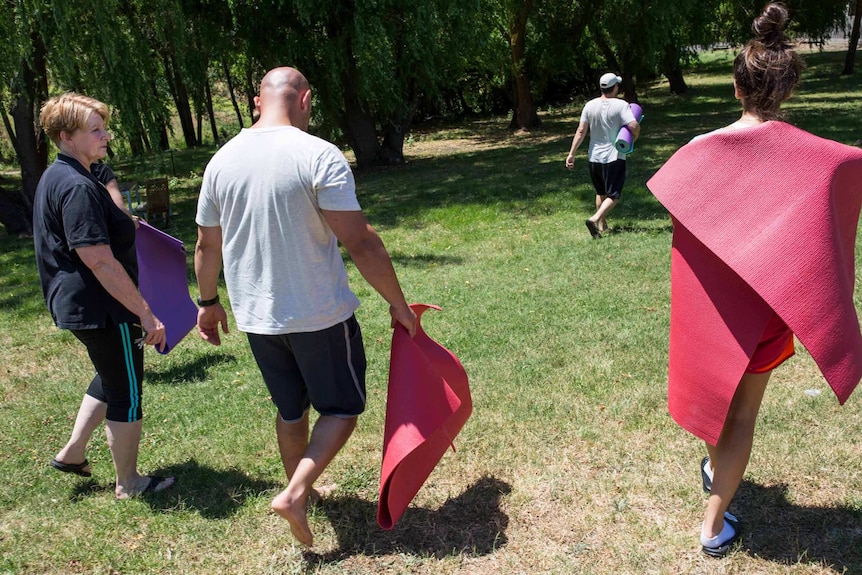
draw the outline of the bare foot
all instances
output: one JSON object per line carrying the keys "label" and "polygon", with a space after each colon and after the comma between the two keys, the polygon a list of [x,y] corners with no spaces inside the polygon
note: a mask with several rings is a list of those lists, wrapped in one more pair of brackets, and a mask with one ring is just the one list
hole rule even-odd
{"label": "bare foot", "polygon": [[328,497],[334,493],[338,487],[337,483],[330,484],[314,487],[309,491],[308,504],[310,506],[320,503],[323,499]]}
{"label": "bare foot", "polygon": [[116,485],[115,494],[117,499],[126,499],[146,494],[159,492],[169,488],[175,483],[175,477],[147,476],[140,476],[133,486],[128,488],[120,485]]}
{"label": "bare foot", "polygon": [[307,546],[311,546],[313,542],[313,536],[308,526],[307,519],[306,503],[308,499],[308,495],[296,498],[286,489],[274,498],[271,504],[271,508],[279,515],[288,521],[293,536],[302,544]]}

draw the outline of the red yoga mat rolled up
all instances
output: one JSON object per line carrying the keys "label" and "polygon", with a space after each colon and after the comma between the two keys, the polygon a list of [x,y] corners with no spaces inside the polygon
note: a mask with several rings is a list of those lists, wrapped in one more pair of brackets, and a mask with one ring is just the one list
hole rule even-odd
{"label": "red yoga mat rolled up", "polygon": [[448,350],[427,336],[420,323],[422,313],[429,308],[439,310],[437,306],[422,304],[410,304],[417,316],[417,330],[413,339],[400,324],[394,330],[392,342],[382,465],[377,516],[377,521],[381,528],[391,530],[472,413],[472,402],[466,372],[457,357]]}

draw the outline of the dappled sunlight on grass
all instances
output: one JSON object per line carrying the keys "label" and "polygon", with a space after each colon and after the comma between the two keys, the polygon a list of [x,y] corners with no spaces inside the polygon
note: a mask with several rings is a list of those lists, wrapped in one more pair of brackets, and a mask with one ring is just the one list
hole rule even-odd
{"label": "dappled sunlight on grass", "polygon": [[[230,332],[217,349],[191,334],[167,356],[145,353],[145,416],[141,471],[177,475],[178,485],[154,497],[119,503],[112,497],[113,469],[101,429],[87,451],[95,473],[87,480],[53,472],[46,463],[66,440],[92,368],[77,340],[50,324],[36,276],[31,240],[0,237],[0,475],[0,573],[296,573],[315,574],[702,573],[826,574],[862,572],[859,524],[862,505],[862,404],[856,395],[841,409],[804,348],[774,376],[763,404],[753,460],[732,511],[744,515],[743,547],[722,563],[701,557],[696,537],[704,504],[697,467],[704,445],[677,427],[666,411],[671,219],[646,188],[646,182],[672,153],[695,135],[729,124],[739,116],[726,51],[706,54],[703,63],[686,77],[690,93],[673,97],[661,81],[639,91],[646,115],[642,136],[627,163],[628,177],[621,203],[609,216],[612,231],[600,241],[592,240],[582,222],[596,208],[583,146],[571,171],[563,163],[579,118],[578,106],[542,113],[542,128],[514,136],[505,117],[418,125],[405,145],[406,166],[357,172],[358,197],[367,216],[384,239],[409,301],[439,304],[443,310],[423,317],[424,330],[458,355],[470,378],[474,413],[392,532],[380,530],[375,522],[391,333],[388,304],[371,289],[344,253],[352,288],[363,302],[358,311],[368,358],[368,404],[352,438],[319,480],[340,486],[308,515],[317,545],[308,551],[295,544],[284,521],[269,511],[270,500],[286,483],[274,432],[275,413],[243,334]],[[862,137],[858,105],[862,79],[838,77],[841,53],[808,53],[805,81],[787,107],[789,119],[822,136],[849,141]],[[197,232],[193,219],[202,171],[214,148],[168,154],[116,162],[124,178],[169,175],[175,223],[167,231],[187,243],[191,289],[194,294],[191,254]]]}

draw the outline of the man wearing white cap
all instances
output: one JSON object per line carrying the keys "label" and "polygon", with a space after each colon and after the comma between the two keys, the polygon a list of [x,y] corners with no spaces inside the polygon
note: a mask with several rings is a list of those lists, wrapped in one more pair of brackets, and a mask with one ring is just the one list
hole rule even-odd
{"label": "man wearing white cap", "polygon": [[640,132],[640,126],[626,101],[617,97],[622,78],[612,73],[606,73],[600,79],[601,96],[590,101],[584,106],[578,127],[565,163],[568,170],[574,167],[574,153],[590,131],[589,152],[589,172],[596,191],[596,213],[585,221],[586,225],[594,239],[600,238],[602,232],[608,229],[606,215],[616,204],[620,197],[625,179],[626,167],[625,160],[627,156],[616,148],[615,141],[621,127],[627,126],[636,141]]}

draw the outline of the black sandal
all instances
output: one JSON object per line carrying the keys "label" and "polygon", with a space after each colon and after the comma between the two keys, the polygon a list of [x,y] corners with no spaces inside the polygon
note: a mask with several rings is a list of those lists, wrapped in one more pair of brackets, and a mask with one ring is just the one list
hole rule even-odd
{"label": "black sandal", "polygon": [[710,460],[709,456],[707,456],[702,459],[700,466],[700,468],[702,479],[703,491],[706,493],[710,493],[711,491],[712,480],[707,473],[706,469],[709,464]]}
{"label": "black sandal", "polygon": [[584,222],[589,231],[593,239],[600,239],[602,236],[598,229],[597,224],[588,219]]}
{"label": "black sandal", "polygon": [[84,477],[91,477],[91,471],[84,469],[90,465],[86,458],[83,462],[76,464],[71,464],[62,462],[55,459],[52,459],[49,464],[53,468],[65,473],[72,473]]}

